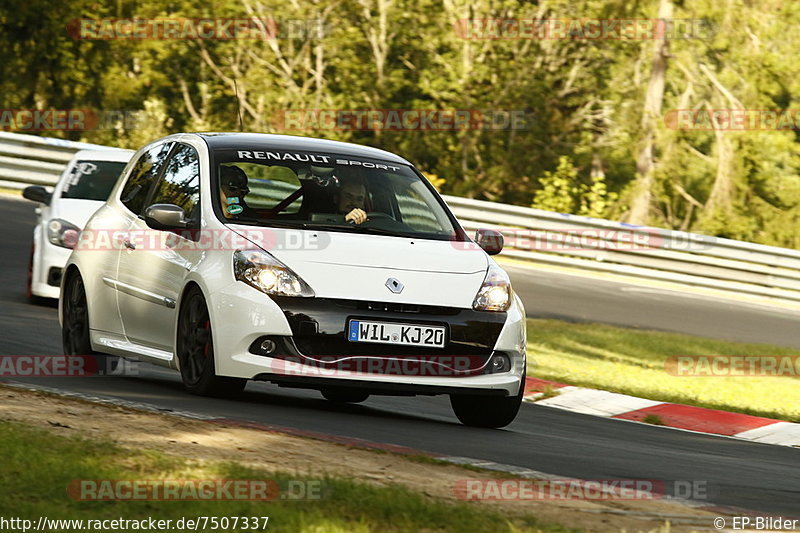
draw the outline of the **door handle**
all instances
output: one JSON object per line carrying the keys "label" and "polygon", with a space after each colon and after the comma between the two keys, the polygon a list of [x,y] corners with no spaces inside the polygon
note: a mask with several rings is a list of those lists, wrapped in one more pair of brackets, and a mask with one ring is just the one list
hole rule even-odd
{"label": "door handle", "polygon": [[126,240],[123,241],[123,245],[127,248],[131,250],[135,250],[136,246],[131,241],[126,239]]}

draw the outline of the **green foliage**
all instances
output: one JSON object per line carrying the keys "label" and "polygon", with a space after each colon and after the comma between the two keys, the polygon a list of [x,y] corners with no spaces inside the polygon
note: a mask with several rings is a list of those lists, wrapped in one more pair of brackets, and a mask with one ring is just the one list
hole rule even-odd
{"label": "green foliage", "polygon": [[[18,517],[36,522],[38,518],[87,520],[140,519],[172,520],[173,525],[182,517],[269,517],[267,531],[294,532],[416,532],[420,531],[455,532],[567,532],[571,530],[559,525],[542,523],[530,514],[510,516],[489,508],[427,497],[399,484],[380,486],[338,477],[311,478],[290,473],[265,471],[236,463],[194,461],[149,450],[122,448],[107,440],[63,436],[22,424],[0,421],[0,489],[5,497],[0,500],[0,513],[6,517]],[[136,500],[82,501],[69,496],[67,488],[78,480],[269,480],[284,488],[280,498],[269,501],[229,500],[186,500],[176,501]],[[286,500],[288,483],[294,481],[313,481],[319,488],[320,499]],[[234,531],[264,530],[261,526],[249,529],[238,527]]]}
{"label": "green foliage", "polygon": [[664,423],[662,419],[658,415],[648,414],[642,420],[642,422],[649,424],[656,425],[664,425]]}
{"label": "green foliage", "polygon": [[580,192],[580,207],[578,214],[594,217],[604,217],[610,205],[618,198],[617,193],[608,191],[603,175],[596,175],[591,178],[591,185],[582,185]]}
{"label": "green foliage", "polygon": [[527,324],[529,334],[528,351],[529,356],[528,373],[539,378],[579,386],[611,391],[656,400],[746,413],[800,423],[800,389],[797,377],[792,375],[740,375],[722,376],[714,375],[680,376],[669,371],[668,361],[678,356],[768,356],[792,358],[799,356],[798,350],[779,346],[721,341],[673,333],[625,328],[596,324],[578,324],[554,320],[528,319]]}
{"label": "green foliage", "polygon": [[535,192],[532,207],[552,211],[571,214],[574,210],[575,200],[578,190],[576,183],[578,171],[567,156],[561,156],[556,171],[545,171],[542,177],[538,180],[541,188]]}
{"label": "green foliage", "polygon": [[568,156],[561,156],[555,171],[545,171],[538,181],[541,188],[535,192],[532,207],[551,211],[597,217],[601,217],[605,215],[611,203],[616,200],[618,194],[608,191],[604,176],[600,174],[591,177],[591,184],[579,182],[578,171]]}
{"label": "green foliage", "polygon": [[[65,0],[54,5],[49,0],[30,0],[0,9],[0,108],[71,108],[136,112],[147,118],[136,129],[114,127],[83,132],[42,132],[80,140],[134,147],[166,132],[239,130],[239,117],[245,130],[316,136],[367,144],[398,152],[439,178],[443,193],[539,207],[594,216],[624,218],[630,209],[638,153],[648,137],[642,116],[652,63],[653,40],[575,39],[466,39],[456,30],[464,20],[508,18],[531,19],[653,19],[662,0],[645,0],[633,3],[620,0],[544,0],[530,4],[508,0],[458,0],[442,3],[431,0],[317,0],[303,3],[272,0],[221,0],[212,4],[198,0]],[[676,109],[798,109],[800,66],[793,59],[799,44],[800,3],[751,0],[672,2],[674,18],[708,20],[705,33],[670,40],[661,117],[652,133],[653,174],[649,222],[654,225],[792,247],[800,247],[800,138],[795,131],[714,131],[678,128],[666,118]],[[83,17],[199,18],[204,17],[322,21],[326,32],[268,40],[96,40],[71,38],[66,22]],[[338,109],[523,111],[528,119],[522,129],[467,129],[431,131],[350,130],[315,124],[297,130],[282,119],[287,111]]]}

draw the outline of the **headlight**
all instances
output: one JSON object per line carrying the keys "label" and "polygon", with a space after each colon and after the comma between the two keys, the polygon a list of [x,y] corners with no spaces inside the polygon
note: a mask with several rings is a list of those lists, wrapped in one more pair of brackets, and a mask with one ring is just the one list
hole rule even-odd
{"label": "headlight", "polygon": [[511,303],[512,295],[510,279],[505,272],[494,264],[490,264],[484,281],[473,302],[473,309],[483,311],[494,311],[499,312],[508,310]]}
{"label": "headlight", "polygon": [[62,219],[51,219],[47,225],[47,230],[49,242],[57,246],[73,249],[77,243],[81,229],[72,224]]}
{"label": "headlight", "polygon": [[306,282],[288,267],[266,252],[254,250],[236,251],[234,255],[234,272],[236,279],[245,283],[269,295],[286,296],[313,297],[315,293]]}

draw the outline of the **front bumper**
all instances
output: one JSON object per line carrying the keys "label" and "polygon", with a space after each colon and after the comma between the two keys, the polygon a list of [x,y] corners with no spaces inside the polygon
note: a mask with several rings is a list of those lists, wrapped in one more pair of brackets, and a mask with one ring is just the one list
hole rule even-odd
{"label": "front bumper", "polygon": [[[242,283],[236,283],[212,295],[210,301],[214,331],[217,374],[272,382],[285,386],[319,389],[330,387],[361,388],[375,394],[486,394],[513,395],[517,393],[523,378],[525,349],[524,311],[517,298],[508,313],[494,313],[435,306],[414,306],[375,302],[313,298],[268,297]],[[379,344],[349,342],[345,336],[346,325],[351,318],[447,326],[448,340],[445,348],[424,348]],[[492,357],[500,354],[508,359],[509,370],[490,374],[486,369]],[[259,349],[264,339],[274,339],[278,348],[268,353]]]}
{"label": "front bumper", "polygon": [[58,299],[60,295],[60,277],[63,269],[73,250],[66,248],[56,246],[47,241],[42,242],[42,239],[38,239],[34,256],[34,264],[32,284],[32,291],[35,296],[46,298]]}

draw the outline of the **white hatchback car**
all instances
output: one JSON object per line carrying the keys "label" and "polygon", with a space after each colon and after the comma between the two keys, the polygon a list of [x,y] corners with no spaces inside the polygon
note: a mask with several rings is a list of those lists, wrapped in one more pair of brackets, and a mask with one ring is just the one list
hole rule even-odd
{"label": "white hatchback car", "polygon": [[526,365],[525,312],[505,273],[488,255],[502,249],[502,235],[487,229],[477,232],[477,244],[468,237],[435,189],[408,161],[392,153],[353,144],[300,137],[238,133],[200,134],[186,133],[159,139],[137,152],[105,204],[88,222],[64,272],[59,313],[65,354],[103,353],[131,357],[179,370],[186,390],[196,394],[215,395],[241,392],[247,380],[269,381],[282,386],[316,389],[331,401],[361,402],[371,395],[449,395],[456,415],[465,425],[503,427],[516,417],[522,398]]}
{"label": "white hatchback car", "polygon": [[30,186],[23,190],[23,197],[42,204],[36,209],[37,217],[30,253],[27,281],[27,293],[29,298],[59,298],[62,270],[78,238],[78,234],[91,215],[104,204],[123,169],[133,154],[133,150],[109,149],[105,150],[81,150],[74,155],[62,173],[52,193],[40,186]]}

